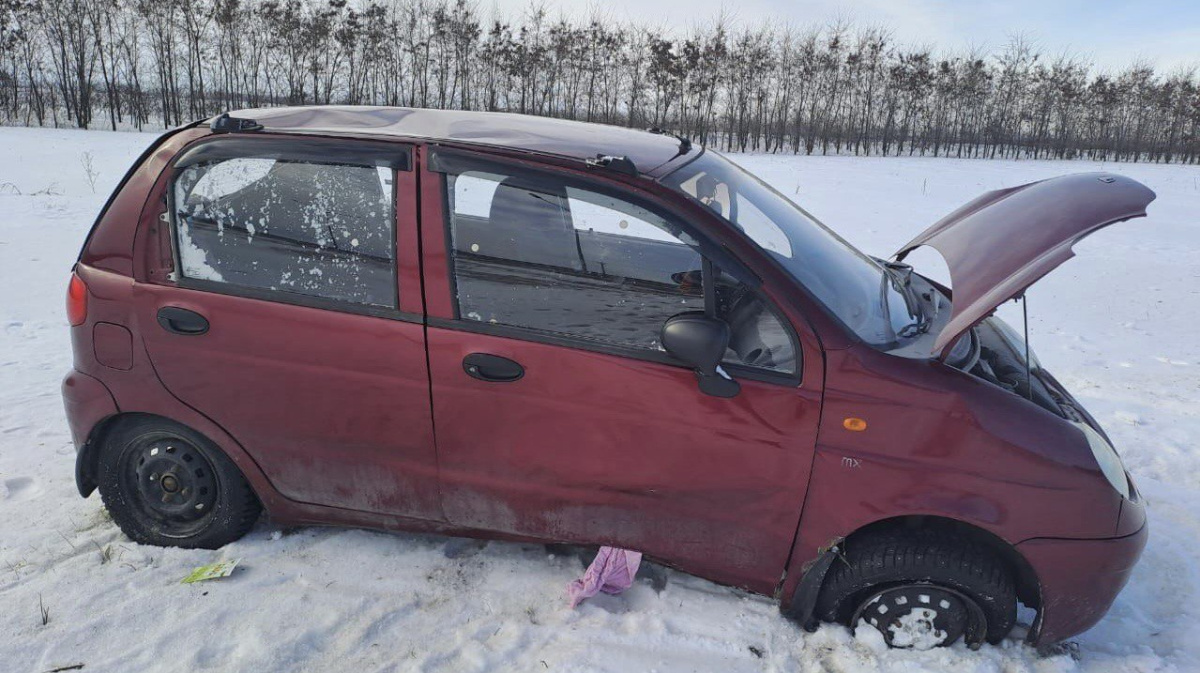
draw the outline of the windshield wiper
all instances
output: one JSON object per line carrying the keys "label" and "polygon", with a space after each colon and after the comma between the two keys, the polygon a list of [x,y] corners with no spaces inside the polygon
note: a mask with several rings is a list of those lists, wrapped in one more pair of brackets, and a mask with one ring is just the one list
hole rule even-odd
{"label": "windshield wiper", "polygon": [[901,290],[910,313],[917,320],[904,326],[895,332],[896,336],[902,338],[914,337],[928,332],[932,324],[922,307],[911,284],[913,269],[911,265],[883,260],[882,265],[885,272],[881,294],[885,319],[890,323],[890,306],[888,305],[886,293],[888,281],[893,279]]}

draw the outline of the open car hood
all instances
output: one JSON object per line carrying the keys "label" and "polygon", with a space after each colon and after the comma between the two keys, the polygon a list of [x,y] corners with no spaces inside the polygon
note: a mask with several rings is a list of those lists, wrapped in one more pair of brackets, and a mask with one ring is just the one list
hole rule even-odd
{"label": "open car hood", "polygon": [[1156,196],[1153,191],[1131,178],[1105,173],[1083,173],[1063,176],[987,193],[947,215],[896,252],[897,262],[919,246],[927,245],[941,252],[949,269],[953,296],[951,317],[936,338],[933,353],[943,352],[947,346],[1007,300],[1020,296],[1026,288],[1074,255],[1072,247],[1080,239],[1109,224],[1146,215],[1146,207]]}

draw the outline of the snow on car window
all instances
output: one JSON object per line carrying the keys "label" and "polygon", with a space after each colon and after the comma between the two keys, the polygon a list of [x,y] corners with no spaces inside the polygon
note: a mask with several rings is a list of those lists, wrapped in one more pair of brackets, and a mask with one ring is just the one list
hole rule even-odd
{"label": "snow on car window", "polygon": [[207,253],[193,242],[188,222],[184,219],[179,222],[178,232],[179,236],[179,253],[183,274],[188,277],[219,282],[225,281],[222,275],[207,263]]}
{"label": "snow on car window", "polygon": [[185,277],[345,301],[394,307],[396,303],[392,169],[254,158],[238,158],[186,167],[175,183],[175,220],[181,271]]}
{"label": "snow on car window", "polygon": [[379,166],[376,171],[383,197],[382,202],[390,203],[393,197],[394,187],[393,172],[390,168]]}
{"label": "snow on car window", "polygon": [[235,192],[266,176],[276,161],[272,159],[258,158],[238,158],[221,162],[213,166],[203,174],[191,191],[190,198],[200,200],[209,200]]}

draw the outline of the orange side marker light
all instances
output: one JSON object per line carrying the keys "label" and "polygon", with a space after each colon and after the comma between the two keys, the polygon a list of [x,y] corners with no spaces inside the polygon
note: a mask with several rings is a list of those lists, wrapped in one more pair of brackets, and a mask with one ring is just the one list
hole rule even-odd
{"label": "orange side marker light", "polygon": [[849,431],[858,432],[866,431],[867,425],[866,420],[856,417],[846,417],[843,422],[843,427]]}

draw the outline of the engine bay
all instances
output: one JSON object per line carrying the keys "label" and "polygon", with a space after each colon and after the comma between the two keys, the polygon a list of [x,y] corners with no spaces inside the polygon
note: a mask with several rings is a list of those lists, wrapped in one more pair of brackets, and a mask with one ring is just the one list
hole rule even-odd
{"label": "engine bay", "polygon": [[991,316],[978,324],[960,338],[948,363],[974,376],[1029,400],[1059,416],[1074,421],[1083,421],[1084,417],[1062,386],[1043,370],[1036,356],[1030,350],[1028,368],[1026,364],[1026,347],[1023,339],[1011,326],[996,316]]}

